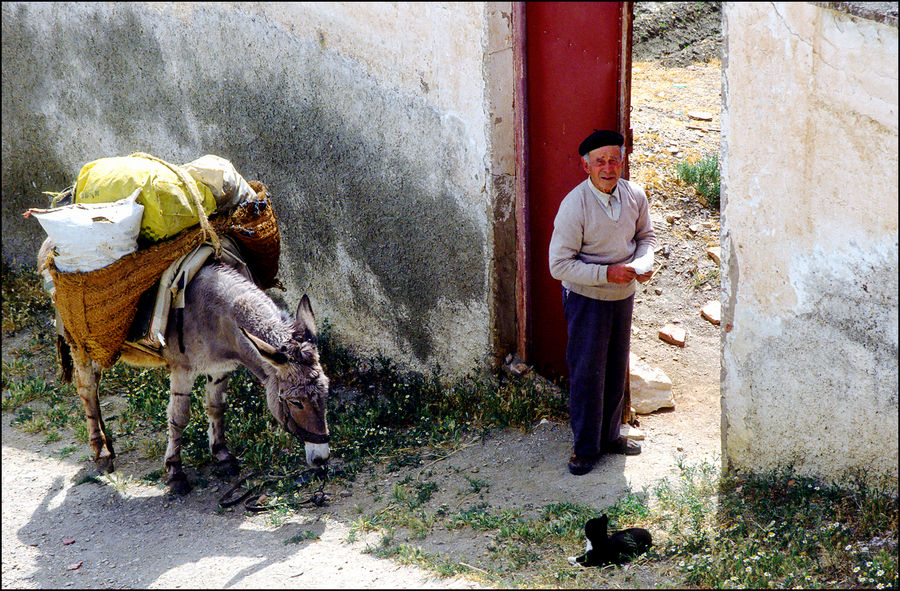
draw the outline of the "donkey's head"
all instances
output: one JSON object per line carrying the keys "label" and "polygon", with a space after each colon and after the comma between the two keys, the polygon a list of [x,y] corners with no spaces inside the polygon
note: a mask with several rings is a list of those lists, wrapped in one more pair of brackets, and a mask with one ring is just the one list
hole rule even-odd
{"label": "donkey's head", "polygon": [[310,466],[323,465],[329,458],[329,435],[326,418],[326,407],[329,383],[319,362],[315,321],[308,296],[304,294],[298,306],[290,337],[286,342],[271,344],[240,328],[267,365],[266,393],[268,407],[279,424],[292,435],[305,442],[306,460]]}

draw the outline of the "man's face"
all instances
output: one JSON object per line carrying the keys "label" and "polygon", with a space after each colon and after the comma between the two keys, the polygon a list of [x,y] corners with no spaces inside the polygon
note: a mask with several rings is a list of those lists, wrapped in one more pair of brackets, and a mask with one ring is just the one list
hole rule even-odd
{"label": "man's face", "polygon": [[605,146],[595,149],[588,153],[589,163],[585,163],[582,157],[582,165],[596,187],[606,193],[611,193],[615,187],[621,175],[622,165],[621,150],[619,146]]}

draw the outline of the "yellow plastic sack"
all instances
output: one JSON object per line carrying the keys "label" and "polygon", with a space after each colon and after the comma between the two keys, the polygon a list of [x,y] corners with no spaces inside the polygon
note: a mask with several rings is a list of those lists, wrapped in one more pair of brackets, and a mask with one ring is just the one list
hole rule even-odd
{"label": "yellow plastic sack", "polygon": [[[128,196],[140,188],[141,192],[137,202],[144,206],[140,235],[153,242],[170,238],[182,230],[200,223],[197,209],[187,187],[173,170],[160,162],[136,156],[102,158],[84,165],[77,178],[75,189],[75,203],[100,203],[113,202]],[[199,193],[206,215],[215,210],[216,202],[209,188],[187,177]]]}

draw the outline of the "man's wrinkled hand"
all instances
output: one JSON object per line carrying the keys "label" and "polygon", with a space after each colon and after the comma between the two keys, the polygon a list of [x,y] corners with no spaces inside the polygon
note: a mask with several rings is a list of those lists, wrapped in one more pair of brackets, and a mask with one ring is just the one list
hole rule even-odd
{"label": "man's wrinkled hand", "polygon": [[632,281],[637,276],[633,268],[622,264],[616,264],[607,266],[607,280],[609,283],[626,284]]}
{"label": "man's wrinkled hand", "polygon": [[641,283],[645,283],[651,279],[653,275],[653,271],[649,271],[649,272],[642,274],[636,275],[636,279]]}

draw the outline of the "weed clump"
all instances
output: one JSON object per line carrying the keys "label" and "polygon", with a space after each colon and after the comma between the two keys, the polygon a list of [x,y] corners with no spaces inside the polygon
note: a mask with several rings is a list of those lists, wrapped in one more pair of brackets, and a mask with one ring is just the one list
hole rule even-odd
{"label": "weed clump", "polygon": [[897,588],[897,541],[898,511],[896,494],[858,482],[850,488],[826,484],[813,478],[795,475],[788,470],[763,474],[733,472],[720,477],[709,465],[689,466],[681,464],[682,476],[675,485],[665,481],[656,486],[654,494],[658,502],[653,511],[660,526],[668,534],[668,543],[661,551],[664,558],[675,561],[688,585],[706,588]]}
{"label": "weed clump", "polygon": [[681,162],[676,165],[678,176],[685,182],[694,186],[699,194],[706,200],[709,207],[717,210],[719,206],[720,188],[720,170],[718,157],[715,153],[697,162]]}
{"label": "weed clump", "polygon": [[435,368],[430,375],[403,370],[382,354],[370,359],[358,359],[335,339],[329,320],[325,318],[320,329],[319,348],[323,366],[332,383],[329,417],[333,451],[341,457],[351,474],[362,461],[369,463],[374,459],[391,458],[391,468],[398,468],[422,463],[420,451],[423,447],[457,443],[465,433],[512,427],[527,427],[542,419],[558,420],[567,418],[567,402],[556,387],[527,376],[516,378],[496,374],[484,369],[475,369],[463,377],[448,381],[441,377],[439,368]]}

